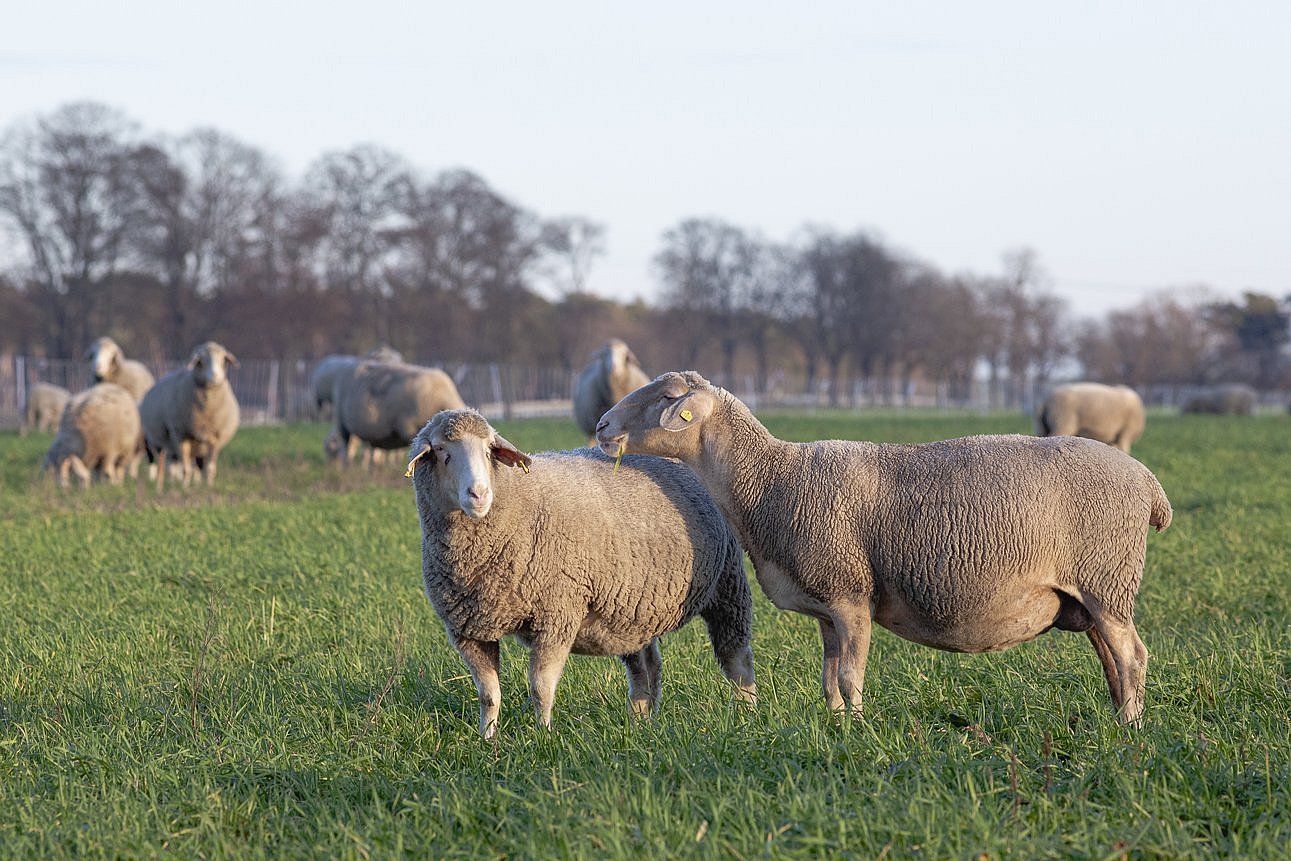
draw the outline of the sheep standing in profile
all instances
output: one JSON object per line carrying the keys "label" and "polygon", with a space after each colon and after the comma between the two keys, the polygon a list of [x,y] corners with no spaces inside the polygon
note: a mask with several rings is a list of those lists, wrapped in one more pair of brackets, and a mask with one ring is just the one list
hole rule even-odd
{"label": "sheep standing in profile", "polygon": [[41,431],[53,431],[57,429],[61,416],[71,397],[70,392],[63,387],[44,382],[36,382],[27,389],[20,435],[25,437],[32,428]]}
{"label": "sheep standing in profile", "polygon": [[1123,385],[1111,386],[1090,382],[1081,382],[1060,386],[1052,391],[1036,416],[1040,436],[1078,436],[1097,440],[1113,446],[1127,453],[1142,433],[1145,425],[1145,410],[1139,395],[1132,389]]}
{"label": "sheep standing in profile", "polygon": [[237,358],[217,342],[209,341],[195,347],[185,368],[176,370],[164,376],[149,391],[139,406],[149,462],[156,465],[155,478],[158,491],[163,490],[168,457],[179,461],[183,485],[189,486],[195,469],[200,470],[207,486],[214,485],[219,453],[237,431],[240,418],[239,407],[228,379],[228,368],[238,366]]}
{"label": "sheep standing in profile", "polygon": [[422,527],[423,578],[425,590],[472,675],[480,700],[480,733],[493,736],[500,706],[499,640],[512,634],[530,648],[529,685],[540,723],[550,726],[555,688],[570,653],[619,657],[627,669],[630,711],[645,714],[658,706],[662,684],[658,636],[679,628],[698,614],[705,620],[718,664],[746,703],[756,700],[751,647],[751,594],[743,569],[741,547],[703,487],[686,467],[658,458],[628,457],[619,466],[595,449],[525,455],[504,439],[473,409],[440,412],[416,436],[409,465]]}
{"label": "sheep standing in profile", "polygon": [[126,358],[120,346],[109,337],[100,337],[91,344],[85,355],[85,360],[91,363],[93,375],[96,382],[110,382],[118,384],[129,391],[137,403],[141,401],[146,393],[154,385],[154,377],[140,361]]}
{"label": "sheep standing in profile", "polygon": [[1102,664],[1113,703],[1125,722],[1138,722],[1143,714],[1147,653],[1133,625],[1134,606],[1143,571],[1147,528],[1166,529],[1173,513],[1159,482],[1145,466],[1111,446],[1078,437],[978,436],[911,446],[841,441],[791,443],[774,438],[738,398],[692,372],[664,374],[607,411],[598,428],[598,441],[606,452],[632,451],[676,458],[694,470],[741,537],[765,594],[777,607],[813,616],[819,623],[824,649],[821,686],[830,708],[859,710],[873,622],[909,640],[940,649],[964,652],[1000,651],[1054,628],[1086,632]]}
{"label": "sheep standing in profile", "polygon": [[574,386],[572,396],[575,421],[594,445],[595,428],[602,414],[629,393],[650,381],[634,354],[623,340],[610,339],[592,355],[591,360],[583,369]]}
{"label": "sheep standing in profile", "polygon": [[136,471],[142,448],[140,414],[132,395],[123,387],[110,383],[100,383],[72,397],[62,415],[58,431],[44,458],[43,468],[54,469],[59,486],[68,486],[69,471],[74,471],[87,488],[90,484],[92,473],[98,472],[113,484],[119,484],[128,470],[132,475]]}
{"label": "sheep standing in profile", "polygon": [[347,465],[351,456],[351,440],[356,437],[374,449],[406,448],[426,422],[441,410],[461,408],[465,406],[451,378],[442,370],[406,364],[363,361],[349,374],[340,374],[336,379],[333,400],[333,428],[324,444],[327,455],[338,457],[342,466]]}

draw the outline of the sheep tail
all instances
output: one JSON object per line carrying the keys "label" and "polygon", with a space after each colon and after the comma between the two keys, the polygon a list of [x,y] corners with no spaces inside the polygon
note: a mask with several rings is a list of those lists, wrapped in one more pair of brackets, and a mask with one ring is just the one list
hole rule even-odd
{"label": "sheep tail", "polygon": [[1172,520],[1172,507],[1159,482],[1153,476],[1153,491],[1154,495],[1151,507],[1151,512],[1149,522],[1158,532],[1164,531],[1170,524]]}

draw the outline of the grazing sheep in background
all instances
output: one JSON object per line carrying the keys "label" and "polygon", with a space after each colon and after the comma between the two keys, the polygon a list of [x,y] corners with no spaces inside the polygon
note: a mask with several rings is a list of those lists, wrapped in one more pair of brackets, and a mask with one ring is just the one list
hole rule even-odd
{"label": "grazing sheep in background", "polygon": [[530,649],[529,686],[540,722],[549,728],[555,688],[570,653],[619,657],[627,669],[630,711],[645,714],[658,706],[661,689],[659,635],[678,629],[697,614],[705,620],[718,664],[746,702],[756,701],[751,647],[751,599],[740,545],[703,488],[687,468],[659,458],[625,457],[615,474],[614,462],[594,449],[525,455],[496,433],[483,416],[472,410],[441,412],[416,435],[409,467],[421,522],[424,588],[473,677],[480,699],[480,732],[487,738],[495,733],[500,701],[498,640],[513,634]]}
{"label": "grazing sheep in background", "polygon": [[324,451],[336,451],[342,466],[347,465],[351,455],[351,438],[356,437],[376,449],[406,448],[426,422],[441,410],[461,408],[465,406],[451,378],[441,370],[406,364],[363,361],[358,364],[352,373],[337,376],[333,400],[334,426]]}
{"label": "grazing sheep in background", "polygon": [[83,360],[91,362],[94,379],[98,382],[111,382],[120,385],[128,390],[138,404],[154,383],[154,377],[141,362],[126,358],[120,346],[109,337],[100,337],[91,344]]}
{"label": "grazing sheep in background", "polygon": [[622,340],[612,338],[592,354],[591,360],[583,369],[575,384],[572,396],[575,421],[594,445],[595,427],[602,414],[629,393],[650,381],[634,354]]}
{"label": "grazing sheep in background", "polygon": [[119,484],[127,471],[134,475],[141,454],[142,440],[139,410],[130,392],[115,383],[100,383],[73,396],[62,415],[58,431],[45,456],[42,467],[55,470],[58,485],[67,487],[69,470],[76,472],[85,487],[89,487],[92,471],[100,473],[112,484]]}
{"label": "grazing sheep in background", "polygon": [[402,363],[402,355],[397,351],[382,345],[372,350],[362,359],[356,356],[339,354],[325,356],[315,367],[310,377],[310,388],[320,417],[329,417],[333,396],[333,391],[338,375],[352,373],[359,363],[364,360],[392,363]]}
{"label": "grazing sheep in background", "polygon": [[1142,434],[1145,424],[1145,412],[1141,397],[1132,389],[1124,385],[1111,386],[1090,382],[1080,382],[1061,386],[1051,392],[1037,415],[1038,432],[1042,436],[1079,436],[1101,441],[1129,454],[1132,445]]}
{"label": "grazing sheep in background", "polygon": [[189,486],[195,465],[201,472],[208,487],[214,484],[219,453],[238,430],[240,415],[239,407],[227,377],[228,366],[238,367],[237,358],[217,342],[207,341],[194,349],[185,368],[176,370],[164,376],[149,391],[139,406],[149,462],[156,465],[155,478],[158,491],[163,490],[168,456],[180,462],[183,486]]}
{"label": "grazing sheep in background", "polygon": [[62,414],[70,399],[71,395],[67,389],[50,383],[38,382],[31,385],[27,391],[20,434],[25,437],[32,428],[41,431],[53,431],[57,429]]}
{"label": "grazing sheep in background", "polygon": [[677,458],[695,471],[741,537],[765,594],[776,606],[817,618],[824,647],[822,686],[829,707],[859,712],[873,621],[907,639],[947,651],[993,652],[1027,641],[1052,628],[1086,632],[1101,661],[1113,702],[1125,722],[1139,722],[1143,711],[1147,653],[1135,630],[1132,613],[1144,566],[1147,528],[1166,529],[1173,512],[1156,477],[1135,459],[1105,444],[1074,437],[980,436],[916,445],[836,441],[789,443],[773,437],[740,400],[694,372],[664,374],[608,411],[598,427],[598,441],[606,452],[631,451]]}
{"label": "grazing sheep in background", "polygon": [[1225,384],[1210,388],[1193,396],[1185,402],[1180,411],[1185,414],[1209,414],[1243,416],[1253,415],[1256,401],[1256,393],[1254,389],[1244,384]]}

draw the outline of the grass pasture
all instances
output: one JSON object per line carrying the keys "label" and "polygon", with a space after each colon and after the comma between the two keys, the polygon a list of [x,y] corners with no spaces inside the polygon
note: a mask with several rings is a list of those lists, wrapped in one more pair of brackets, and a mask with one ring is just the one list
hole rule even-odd
{"label": "grass pasture", "polygon": [[[498,738],[477,737],[475,689],[420,588],[419,534],[410,487],[392,464],[379,476],[334,471],[321,460],[322,425],[243,429],[224,453],[217,490],[169,488],[159,497],[145,483],[60,492],[35,472],[50,436],[0,434],[0,857],[202,857],[651,858],[684,857],[1027,858],[1288,857],[1291,822],[1291,419],[1153,415],[1135,454],[1156,472],[1176,508],[1171,530],[1151,537],[1136,622],[1150,654],[1145,728],[1130,730],[1116,723],[1096,658],[1084,636],[1054,633],[1004,653],[974,657],[937,652],[877,630],[870,655],[864,720],[839,722],[825,712],[819,692],[819,638],[814,622],[776,611],[756,590],[755,658],[761,702],[753,712],[735,708],[712,660],[700,622],[664,639],[664,704],[655,720],[635,724],[626,716],[624,674],[615,660],[574,657],[558,689],[554,732],[537,731],[524,699],[525,650],[503,645],[503,704]],[[764,417],[780,437],[920,441],[972,433],[1029,431],[1022,416],[824,413]],[[568,447],[583,441],[572,422],[535,420],[498,425],[523,450]]]}

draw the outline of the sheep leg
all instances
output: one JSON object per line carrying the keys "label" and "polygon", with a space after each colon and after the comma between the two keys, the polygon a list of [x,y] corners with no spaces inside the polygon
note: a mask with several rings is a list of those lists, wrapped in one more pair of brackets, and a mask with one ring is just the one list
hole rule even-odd
{"label": "sheep leg", "polygon": [[182,466],[182,486],[186,488],[190,487],[193,471],[193,460],[194,462],[192,440],[183,440],[180,444],[180,462]]}
{"label": "sheep leg", "polygon": [[1095,624],[1113,657],[1120,686],[1121,700],[1119,704],[1120,718],[1124,723],[1141,726],[1144,707],[1146,674],[1148,656],[1146,648],[1138,636],[1133,621],[1116,619],[1103,612],[1095,616]]}
{"label": "sheep leg", "polygon": [[[736,686],[738,700],[751,705],[757,702],[753,657],[749,636],[737,613],[731,612],[731,607],[740,607],[737,602],[723,600],[720,594],[714,606],[700,613],[706,623],[716,659],[724,676]],[[752,612],[750,607],[745,613]]]}
{"label": "sheep leg", "polygon": [[1123,698],[1120,680],[1114,657],[1108,645],[1099,632],[1097,626],[1091,626],[1086,632],[1087,636],[1094,648],[1104,671],[1105,677],[1114,707],[1119,711],[1123,704]]}
{"label": "sheep leg", "polygon": [[571,649],[572,642],[555,642],[551,637],[538,636],[531,642],[528,678],[531,698],[540,723],[544,727],[550,730],[552,709],[556,687]]}
{"label": "sheep leg", "polygon": [[88,488],[91,483],[92,474],[82,459],[76,455],[72,455],[65,462],[76,474],[81,481],[84,488]]}
{"label": "sheep leg", "polygon": [[818,618],[823,648],[822,671],[822,689],[828,708],[834,711],[841,711],[843,707],[843,700],[839,690],[839,672],[840,646],[836,630],[832,621],[824,618]]}
{"label": "sheep leg", "polygon": [[627,671],[629,690],[628,700],[629,710],[633,715],[646,716],[658,708],[660,695],[659,686],[659,668],[660,662],[658,638],[654,638],[639,651],[619,656]]}
{"label": "sheep leg", "polygon": [[215,480],[217,469],[217,455],[213,450],[212,453],[202,460],[202,471],[205,484],[209,487],[213,486]]}
{"label": "sheep leg", "polygon": [[838,668],[838,681],[840,697],[845,699],[853,716],[858,717],[862,710],[862,694],[871,634],[872,621],[869,607],[849,607],[834,607],[833,620],[839,645]]}
{"label": "sheep leg", "polygon": [[479,731],[484,738],[491,738],[496,733],[500,701],[499,664],[499,645],[497,641],[481,641],[461,638],[455,640],[455,645],[468,668],[477,689],[480,709]]}

